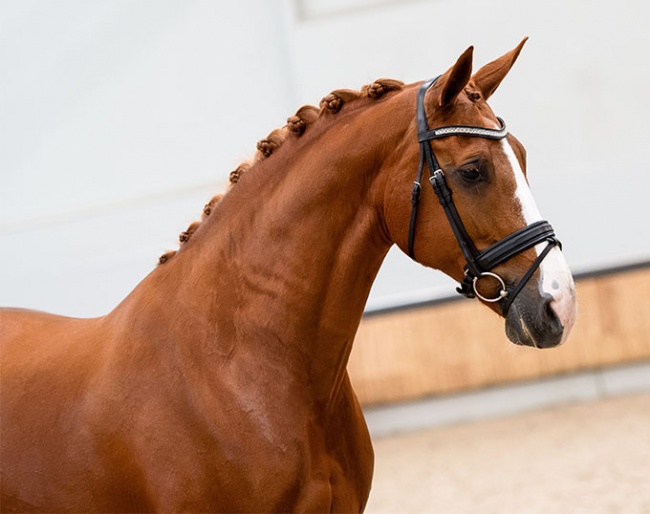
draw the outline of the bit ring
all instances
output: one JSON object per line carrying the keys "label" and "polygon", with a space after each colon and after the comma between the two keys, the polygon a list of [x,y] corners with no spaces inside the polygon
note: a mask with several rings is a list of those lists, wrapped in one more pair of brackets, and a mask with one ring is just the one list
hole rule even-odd
{"label": "bit ring", "polygon": [[[473,279],[472,285],[475,295],[481,300],[488,303],[492,303],[497,302],[507,297],[508,293],[504,280],[498,275],[494,273],[490,272],[482,272],[481,274]],[[500,285],[500,289],[497,297],[491,298],[485,297],[479,293],[476,286],[479,279],[486,276],[492,277],[497,280]]]}

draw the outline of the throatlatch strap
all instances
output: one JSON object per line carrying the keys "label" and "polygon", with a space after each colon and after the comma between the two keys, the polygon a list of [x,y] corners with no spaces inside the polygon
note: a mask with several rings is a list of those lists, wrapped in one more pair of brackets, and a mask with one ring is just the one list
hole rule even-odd
{"label": "throatlatch strap", "polygon": [[414,184],[411,196],[411,206],[412,204],[409,228],[408,251],[411,259],[415,260],[414,245],[417,216],[417,210],[419,202],[419,197],[421,190],[421,181],[424,162],[424,155],[421,151],[417,177]]}

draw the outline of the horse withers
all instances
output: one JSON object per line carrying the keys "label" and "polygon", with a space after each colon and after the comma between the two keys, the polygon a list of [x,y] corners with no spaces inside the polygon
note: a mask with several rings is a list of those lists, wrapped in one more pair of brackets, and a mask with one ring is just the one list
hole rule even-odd
{"label": "horse withers", "polygon": [[[370,490],[374,455],[365,422],[345,368],[371,285],[389,248],[395,244],[425,266],[441,270],[462,283],[461,290],[505,317],[506,333],[515,344],[551,348],[566,339],[576,315],[573,281],[551,226],[541,218],[527,183],[525,150],[486,104],[512,66],[525,42],[518,47],[472,74],[472,48],[468,49],[446,73],[425,86],[381,79],[357,91],[337,89],[323,99],[319,107],[305,106],[259,144],[257,156],[231,173],[232,187],[206,204],[203,219],[181,234],[182,247],[161,257],[159,265],[108,315],[94,319],[75,319],[24,310],[0,311],[1,361],[0,463],[3,512],[23,512],[348,512],[363,511]],[[419,182],[427,169],[433,189]]]}

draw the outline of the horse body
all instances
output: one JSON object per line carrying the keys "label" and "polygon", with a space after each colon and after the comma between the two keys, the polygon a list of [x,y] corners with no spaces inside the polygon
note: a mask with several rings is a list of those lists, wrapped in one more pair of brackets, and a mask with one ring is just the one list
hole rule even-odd
{"label": "horse body", "polygon": [[[6,357],[18,366],[3,366],[3,390],[14,393],[3,399],[3,510],[26,511],[64,511],[73,506],[76,511],[142,512],[147,511],[265,511],[318,510],[336,497],[339,510],[359,510],[363,500],[356,491],[369,488],[368,470],[349,469],[350,457],[358,452],[364,461],[371,457],[370,443],[347,379],[328,410],[308,397],[308,384],[298,382],[291,371],[278,365],[270,377],[260,355],[234,356],[229,364],[218,363],[213,374],[195,361],[196,355],[179,355],[188,350],[177,336],[155,339],[122,336],[105,329],[106,320],[67,320],[50,316],[32,315],[29,324],[46,326],[54,343],[36,352],[9,341]],[[3,327],[25,319],[25,313],[10,313],[2,318]],[[336,439],[325,433],[323,426],[335,431]],[[33,371],[33,376],[24,374],[27,367]]]}
{"label": "horse body", "polygon": [[[312,170],[299,160],[292,170],[285,170],[284,179],[261,166],[241,179],[183,250],[145,279],[113,312],[100,319],[80,320],[24,311],[5,311],[0,319],[3,329],[3,392],[11,392],[3,402],[3,507],[11,508],[13,498],[30,498],[39,509],[58,511],[75,504],[80,510],[169,511],[281,511],[360,510],[366,502],[372,469],[372,450],[367,430],[344,367],[368,292],[390,243],[376,234],[377,217],[369,206],[373,187],[350,176],[345,198],[331,183],[341,162],[311,163]],[[242,200],[245,184],[269,173],[262,194],[268,200],[262,204]],[[338,213],[325,227],[317,204],[327,194]],[[316,177],[320,185],[311,194],[305,185]],[[69,484],[79,479],[85,484],[81,491]],[[295,197],[294,179],[304,193]],[[360,160],[356,156],[341,155],[339,160]],[[277,204],[283,205],[282,216],[276,216]],[[359,166],[358,178],[368,174]]]}
{"label": "horse body", "polygon": [[[77,511],[302,511],[321,510],[323,505],[336,505],[342,511],[359,510],[366,500],[356,491],[369,489],[370,475],[367,464],[359,469],[349,463],[370,461],[373,453],[364,423],[346,375],[339,377],[338,391],[328,391],[316,380],[308,356],[293,356],[288,340],[281,341],[268,319],[235,339],[227,336],[230,323],[206,323],[170,303],[156,308],[156,316],[131,312],[131,300],[103,319],[77,320],[23,312],[5,312],[0,321],[8,341],[4,342],[2,438],[3,509],[12,510],[12,499],[25,498],[39,510],[58,512],[75,505]],[[184,320],[175,327],[160,322],[166,316]],[[33,328],[12,335],[14,324]],[[301,341],[307,354],[313,340]],[[19,503],[16,510],[25,510],[25,503]]]}
{"label": "horse body", "polygon": [[[325,108],[303,137],[290,137],[242,175],[179,252],[145,278],[121,304],[105,317],[83,320],[17,310],[0,311],[2,374],[1,437],[2,511],[219,511],[350,512],[363,510],[370,490],[374,455],[365,422],[345,369],[369,290],[389,247],[395,242],[405,249],[412,173],[417,163],[417,140],[413,112],[417,84],[390,94],[350,101],[350,106]],[[434,198],[422,198],[421,216],[433,220],[431,232],[419,232],[418,261],[462,279],[462,256]],[[483,101],[478,110],[470,109],[471,98],[462,94],[467,81],[451,86],[458,66],[467,68],[467,56],[443,77],[435,94],[449,104],[435,115],[450,118],[457,112],[464,123],[490,123],[493,117]],[[480,140],[470,149],[463,141],[439,151],[441,162],[455,166],[469,154],[497,155],[499,148]],[[488,230],[468,217],[468,230],[487,239],[498,239],[522,225],[521,219],[492,221]],[[517,275],[534,258],[530,249],[503,266],[506,277]],[[503,79],[519,50],[500,58],[498,73]],[[522,296],[530,304],[543,293],[527,285]],[[502,186],[515,190],[515,181],[502,179]],[[459,194],[459,209],[472,203]],[[342,103],[347,98],[345,90],[334,97]],[[542,311],[553,319],[548,302]]]}

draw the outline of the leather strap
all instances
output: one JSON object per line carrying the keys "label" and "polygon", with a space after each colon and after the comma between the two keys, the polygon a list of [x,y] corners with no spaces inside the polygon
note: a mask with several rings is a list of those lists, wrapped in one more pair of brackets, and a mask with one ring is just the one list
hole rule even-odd
{"label": "leather strap", "polygon": [[553,247],[557,245],[562,246],[556,238],[550,241],[544,249],[539,255],[533,264],[519,281],[513,290],[509,292],[509,295],[504,299],[502,301],[501,307],[503,316],[506,316],[513,301],[540,265],[543,260]]}
{"label": "leather strap", "polygon": [[424,155],[421,151],[420,156],[420,161],[419,163],[417,177],[414,184],[411,196],[411,214],[409,228],[408,251],[411,259],[415,260],[414,255],[415,255],[414,248],[415,233],[419,200],[419,196],[421,191],[421,181],[424,162]]}
{"label": "leather strap", "polygon": [[438,169],[433,174],[430,179],[433,189],[441,204],[447,217],[459,245],[467,263],[468,268],[476,277],[483,271],[478,265],[476,260],[479,253],[468,234],[452,199],[452,193],[447,184],[442,170]]}
{"label": "leather strap", "polygon": [[479,253],[476,259],[478,266],[485,270],[491,269],[504,262],[514,256],[532,247],[541,242],[546,241],[555,240],[555,235],[552,226],[546,221],[541,220],[533,223],[505,237]]}

